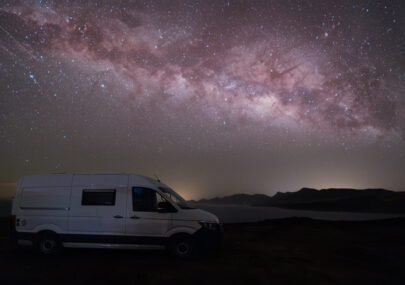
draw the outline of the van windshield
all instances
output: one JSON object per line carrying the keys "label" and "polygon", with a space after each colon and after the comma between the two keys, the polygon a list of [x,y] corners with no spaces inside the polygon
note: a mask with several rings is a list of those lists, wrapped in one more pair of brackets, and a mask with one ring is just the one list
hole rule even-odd
{"label": "van windshield", "polygon": [[178,194],[173,190],[167,187],[159,187],[159,188],[166,196],[169,199],[178,206],[182,209],[194,209],[194,208],[189,206],[185,200]]}

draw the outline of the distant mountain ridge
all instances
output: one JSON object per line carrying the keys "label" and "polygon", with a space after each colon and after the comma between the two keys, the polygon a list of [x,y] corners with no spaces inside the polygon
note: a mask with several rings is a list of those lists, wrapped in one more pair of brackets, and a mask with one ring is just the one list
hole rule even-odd
{"label": "distant mountain ridge", "polygon": [[391,213],[405,213],[405,192],[397,192],[384,189],[366,189],[332,188],[319,190],[311,188],[303,188],[295,192],[277,192],[274,196],[270,196],[263,194],[238,194],[222,197],[218,197],[211,199],[204,199],[194,202],[199,203],[245,205],[258,206],[267,206],[287,208],[307,210],[336,211],[372,212]]}
{"label": "distant mountain ridge", "polygon": [[198,201],[190,201],[193,202],[200,203],[221,204],[247,205],[251,205],[260,204],[265,202],[269,202],[273,199],[271,197],[264,194],[236,194],[232,195],[223,197],[217,197],[210,199],[202,199]]}

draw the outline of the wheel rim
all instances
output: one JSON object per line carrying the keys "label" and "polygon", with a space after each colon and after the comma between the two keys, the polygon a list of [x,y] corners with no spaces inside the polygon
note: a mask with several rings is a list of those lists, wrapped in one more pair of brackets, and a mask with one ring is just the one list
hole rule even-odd
{"label": "wheel rim", "polygon": [[188,243],[184,242],[179,242],[181,243],[178,243],[176,247],[176,251],[178,254],[179,255],[184,256],[182,255],[187,255],[189,253],[190,249],[190,245]]}
{"label": "wheel rim", "polygon": [[45,239],[41,244],[41,250],[44,252],[49,252],[53,251],[56,245],[56,244],[55,240],[51,239]]}

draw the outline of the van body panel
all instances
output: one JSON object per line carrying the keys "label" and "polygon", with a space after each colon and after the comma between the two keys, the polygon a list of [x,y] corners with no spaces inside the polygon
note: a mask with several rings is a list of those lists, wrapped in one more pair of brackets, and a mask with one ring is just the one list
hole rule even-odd
{"label": "van body panel", "polygon": [[101,187],[126,187],[128,184],[128,174],[74,174],[73,179],[72,186]]}
{"label": "van body panel", "polygon": [[149,236],[166,236],[172,224],[172,213],[145,212],[133,211],[131,207],[128,207],[126,222],[126,235]]}
{"label": "van body panel", "polygon": [[130,174],[128,178],[128,186],[133,187],[145,187],[154,189],[158,189],[157,186],[152,179],[142,176],[134,174]]}
{"label": "van body panel", "polygon": [[39,175],[25,176],[22,182],[22,187],[45,187],[43,186],[50,187],[70,187],[72,184],[72,180],[73,174],[47,174],[43,175]]}
{"label": "van body panel", "polygon": [[30,232],[37,233],[43,231],[47,231],[45,230],[56,232],[54,233],[62,234],[67,233],[67,220],[66,218],[62,218],[58,219],[56,218],[52,219],[53,224],[49,223],[49,219],[47,219],[43,217],[39,218],[35,218],[35,223],[36,223],[33,228],[25,231],[26,232]]}
{"label": "van body panel", "polygon": [[51,215],[47,216],[40,216],[24,215],[22,216],[18,216],[16,220],[17,225],[16,226],[16,230],[20,232],[38,233],[43,230],[49,230],[53,231],[57,233],[66,233],[67,231],[68,220],[67,217],[59,217]]}
{"label": "van body panel", "polygon": [[[69,203],[71,187],[24,187],[21,192],[20,204],[20,208],[24,210],[34,210],[39,209],[58,210],[62,209],[63,210],[69,208]],[[58,213],[67,214],[63,211]]]}
{"label": "van body panel", "polygon": [[16,215],[16,230],[23,232],[32,232],[36,233],[45,230],[51,230],[57,233],[63,233],[67,232],[68,224],[68,215],[71,187],[72,175],[49,175],[27,176],[20,179],[17,187],[16,194],[13,200],[13,207],[12,214]]}
{"label": "van body panel", "polygon": [[156,245],[134,244],[127,244],[105,243],[88,243],[68,242],[64,242],[63,245],[64,247],[75,248],[94,248],[103,249],[101,248],[110,249],[140,249],[145,250],[143,249],[152,250],[161,250],[165,248],[165,246],[161,245]]}
{"label": "van body panel", "polygon": [[180,222],[175,222],[172,227],[166,234],[167,237],[173,236],[173,235],[181,233],[185,233],[191,235],[195,233],[197,231],[195,230],[202,227],[196,222],[194,226],[190,226],[189,223],[185,223],[181,224]]}
{"label": "van body panel", "polygon": [[175,213],[174,213],[172,218],[177,221],[179,222],[184,221],[182,222],[197,221],[212,222],[219,223],[219,222],[218,218],[214,215],[206,211],[199,209],[189,209],[181,212]]}
{"label": "van body panel", "polygon": [[[79,234],[117,234],[125,232],[125,212],[127,196],[127,187],[128,179],[127,175],[95,175],[92,174],[88,175],[74,175],[70,205],[69,218],[69,232]],[[83,205],[83,191],[87,191],[90,193],[96,193],[106,191],[113,191],[115,195],[114,205]]]}

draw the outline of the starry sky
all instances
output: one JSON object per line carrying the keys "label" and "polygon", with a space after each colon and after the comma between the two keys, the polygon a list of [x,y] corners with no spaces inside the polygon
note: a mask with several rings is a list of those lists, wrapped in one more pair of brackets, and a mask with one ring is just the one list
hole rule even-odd
{"label": "starry sky", "polygon": [[31,174],[67,172],[133,172],[150,176],[157,175],[187,199],[196,199],[243,192],[273,194],[279,191],[295,191],[302,187],[383,187],[394,190],[405,190],[405,3],[401,1],[246,1],[0,1],[0,197],[10,197],[18,177]]}

